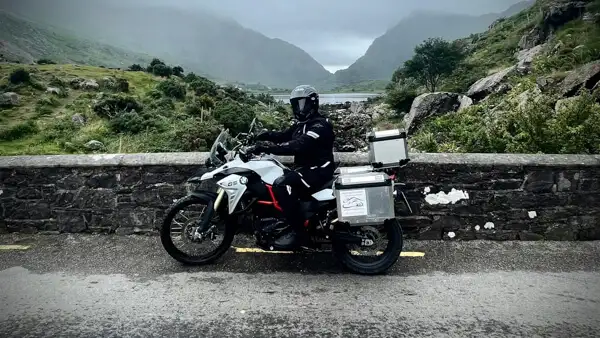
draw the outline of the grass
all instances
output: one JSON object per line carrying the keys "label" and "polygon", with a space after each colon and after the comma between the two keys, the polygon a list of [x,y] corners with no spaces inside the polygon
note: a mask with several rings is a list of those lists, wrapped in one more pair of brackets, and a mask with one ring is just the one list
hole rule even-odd
{"label": "grass", "polygon": [[[16,107],[0,108],[0,155],[47,154],[106,152],[113,153],[188,151],[205,151],[223,125],[245,130],[253,117],[257,117],[269,126],[276,128],[287,121],[287,107],[277,105],[271,106],[271,111],[258,100],[273,100],[267,95],[255,96],[229,88],[219,88],[210,80],[198,91],[185,79],[172,76],[170,80],[144,72],[134,72],[71,64],[40,65],[1,64],[0,69],[0,86],[3,90],[15,92],[20,96],[20,102]],[[16,84],[10,82],[11,75],[18,69],[24,69],[30,76],[27,82]],[[84,89],[72,83],[94,80],[100,85],[97,89]],[[85,145],[92,140],[103,142],[104,149],[94,151],[87,149]],[[52,93],[46,90],[49,86],[59,89],[59,93]],[[120,86],[125,80],[129,86]],[[209,109],[202,105],[211,105]]]}

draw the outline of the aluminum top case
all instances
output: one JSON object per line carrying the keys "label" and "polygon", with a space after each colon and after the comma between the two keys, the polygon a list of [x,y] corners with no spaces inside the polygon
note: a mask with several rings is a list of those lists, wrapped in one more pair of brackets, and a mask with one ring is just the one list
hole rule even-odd
{"label": "aluminum top case", "polygon": [[342,175],[357,174],[373,172],[374,168],[373,167],[369,165],[370,166],[366,166],[346,167],[340,167],[336,169],[335,173],[338,174]]}
{"label": "aluminum top case", "polygon": [[402,167],[403,166],[410,161],[408,152],[407,135],[404,131],[397,129],[391,129],[393,130],[373,131],[366,135],[369,143],[369,161],[375,170],[381,169]]}
{"label": "aluminum top case", "polygon": [[347,223],[351,226],[376,225],[381,224],[387,220],[395,218],[394,199],[394,183],[390,177],[386,173],[380,172],[362,172],[364,173],[342,175],[337,178],[334,187],[337,205],[338,215],[338,222]]}

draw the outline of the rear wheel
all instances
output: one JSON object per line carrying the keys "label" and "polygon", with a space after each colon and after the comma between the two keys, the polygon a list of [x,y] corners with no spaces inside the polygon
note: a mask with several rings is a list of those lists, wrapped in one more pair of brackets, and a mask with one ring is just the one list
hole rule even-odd
{"label": "rear wheel", "polygon": [[199,238],[195,238],[196,229],[204,217],[208,217],[207,208],[211,199],[214,203],[216,196],[201,193],[189,196],[179,201],[169,209],[162,225],[160,233],[161,243],[169,255],[179,262],[190,265],[202,265],[211,263],[222,256],[229,249],[235,234],[235,229],[228,224],[225,213],[222,206],[214,212],[207,231],[201,233]]}
{"label": "rear wheel", "polygon": [[401,226],[397,219],[387,220],[384,224],[373,226],[353,227],[349,230],[352,234],[364,237],[374,242],[369,246],[363,246],[339,242],[333,242],[333,250],[335,255],[345,267],[355,273],[367,275],[372,275],[384,273],[396,263],[400,255],[403,248],[403,235]]}

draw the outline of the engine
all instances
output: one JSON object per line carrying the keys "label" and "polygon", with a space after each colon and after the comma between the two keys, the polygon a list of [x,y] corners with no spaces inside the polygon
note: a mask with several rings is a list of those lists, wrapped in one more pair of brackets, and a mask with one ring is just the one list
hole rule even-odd
{"label": "engine", "polygon": [[280,219],[272,217],[267,218],[261,218],[256,220],[254,228],[258,246],[265,250],[270,250],[271,243],[277,238],[279,237],[281,230],[286,228],[286,222]]}

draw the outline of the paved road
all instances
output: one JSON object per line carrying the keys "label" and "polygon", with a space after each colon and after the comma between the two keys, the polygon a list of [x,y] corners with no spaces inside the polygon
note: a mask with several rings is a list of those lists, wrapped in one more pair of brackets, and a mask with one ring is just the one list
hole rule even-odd
{"label": "paved road", "polygon": [[29,250],[0,250],[0,336],[5,337],[436,337],[597,337],[600,326],[600,242],[575,243],[407,242],[406,250],[425,252],[424,257],[402,257],[396,267],[386,276],[366,277],[344,273],[328,254],[285,255],[230,252],[215,265],[201,268],[183,267],[165,255],[156,237],[56,236],[0,236],[0,244],[30,244]]}

